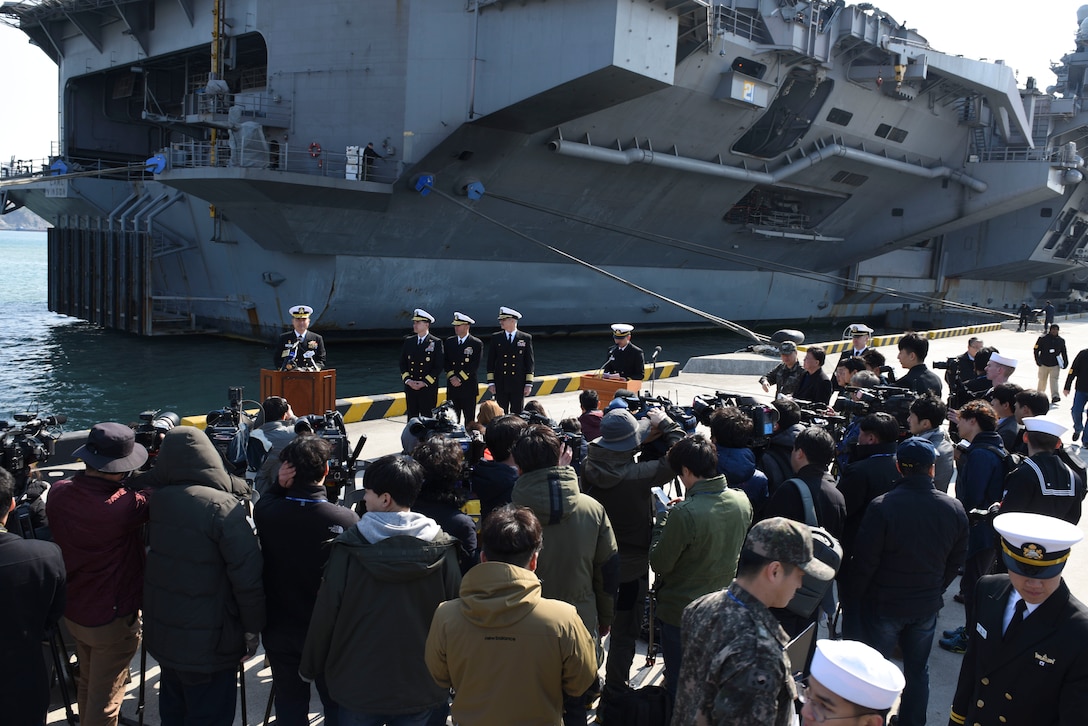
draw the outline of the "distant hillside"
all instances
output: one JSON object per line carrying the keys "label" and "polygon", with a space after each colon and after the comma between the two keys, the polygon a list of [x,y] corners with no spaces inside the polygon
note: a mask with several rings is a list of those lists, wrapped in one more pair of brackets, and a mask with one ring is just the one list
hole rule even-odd
{"label": "distant hillside", "polygon": [[0,230],[44,230],[48,229],[50,225],[44,220],[25,208],[22,208],[4,215],[0,215]]}

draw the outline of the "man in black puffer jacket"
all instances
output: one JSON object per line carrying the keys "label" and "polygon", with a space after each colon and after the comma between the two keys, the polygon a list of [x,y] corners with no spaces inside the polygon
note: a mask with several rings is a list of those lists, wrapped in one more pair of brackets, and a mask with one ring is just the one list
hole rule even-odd
{"label": "man in black puffer jacket", "polygon": [[254,654],[266,619],[262,574],[263,562],[251,516],[242,500],[251,492],[243,480],[229,474],[221,456],[205,433],[193,427],[179,426],[166,434],[154,468],[136,482],[155,489],[149,511],[150,548],[146,566],[143,607],[145,643],[162,670],[159,707],[163,725],[195,722],[231,724],[236,706],[237,668],[244,656]]}

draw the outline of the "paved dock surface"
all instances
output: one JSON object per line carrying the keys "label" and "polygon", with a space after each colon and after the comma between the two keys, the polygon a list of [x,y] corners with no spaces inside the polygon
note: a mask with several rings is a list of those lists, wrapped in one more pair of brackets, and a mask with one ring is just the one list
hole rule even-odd
{"label": "paved dock surface", "polygon": [[[759,374],[699,374],[681,373],[678,377],[657,381],[643,392],[666,396],[678,404],[689,406],[694,395],[722,391],[750,395],[768,402],[772,397],[763,393],[757,381]],[[998,348],[1002,354],[1017,359],[1020,363],[1010,381],[1030,389],[1036,388],[1037,378],[1032,349],[1041,327],[1037,325],[1028,333],[1017,333],[1013,322],[1001,330],[981,335],[986,344]],[[930,660],[930,694],[928,722],[946,723],[962,657],[940,649],[935,642]],[[362,455],[366,459],[400,451],[400,437],[407,420],[402,417],[348,424],[347,428],[353,445],[362,432],[368,437]],[[259,725],[263,718],[271,683],[271,673],[261,654],[246,664],[246,723]],[[1088,600],[1088,541],[1075,548],[1064,576],[1072,591],[1083,603]],[[548,395],[539,399],[553,420],[580,415],[577,392]],[[1071,356],[1088,345],[1088,318],[1057,320]],[[967,336],[932,340],[927,365],[959,355],[966,350]],[[145,723],[158,724],[158,667],[148,658]],[[946,594],[946,604],[938,620],[937,633],[963,625],[963,607],[951,599],[958,585],[954,582]],[[644,644],[640,644],[631,684],[637,686],[660,681],[662,674],[662,659],[651,669],[638,668],[645,662]],[[138,693],[139,656],[132,663],[133,681],[121,710],[124,717],[135,716]],[[1053,407],[1058,420],[1069,421],[1070,396]],[[1067,434],[1063,439],[1069,451],[1088,461],[1088,454]],[[66,716],[62,707],[49,713],[48,723],[62,723]],[[880,347],[890,365],[896,365],[896,347]],[[825,369],[830,374],[839,356],[829,354]],[[311,717],[311,724],[321,724],[323,720],[316,711]],[[768,358],[766,371],[778,363],[777,359]],[[310,705],[316,708],[321,706],[315,695]],[[1079,526],[1088,535],[1085,518]],[[243,723],[240,713],[234,723]],[[821,627],[821,638],[827,635]]]}

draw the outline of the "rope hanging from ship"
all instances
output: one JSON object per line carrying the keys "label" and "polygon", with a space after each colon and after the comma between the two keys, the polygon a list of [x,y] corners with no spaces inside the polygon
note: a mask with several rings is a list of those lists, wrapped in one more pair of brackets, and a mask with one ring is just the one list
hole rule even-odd
{"label": "rope hanging from ship", "polygon": [[709,322],[751,339],[758,344],[766,343],[771,340],[769,336],[757,333],[739,324],[696,308],[641,286],[537,239],[470,206],[451,195],[435,187],[428,180],[415,184],[417,190],[432,192],[470,213],[515,235],[605,277],[695,315]]}
{"label": "rope hanging from ship", "polygon": [[730,252],[705,245],[660,234],[624,227],[553,209],[531,202],[488,191],[487,196],[491,198],[557,217],[564,220],[583,224],[604,230],[723,260],[751,265],[755,269],[781,273],[819,282],[829,282],[858,289],[863,292],[871,292],[920,303],[939,305],[965,311],[991,315],[1000,315],[1015,320],[1016,314],[970,304],[947,300],[938,297],[896,289],[869,282],[859,281],[831,273],[819,273],[783,263],[774,262],[741,253]]}

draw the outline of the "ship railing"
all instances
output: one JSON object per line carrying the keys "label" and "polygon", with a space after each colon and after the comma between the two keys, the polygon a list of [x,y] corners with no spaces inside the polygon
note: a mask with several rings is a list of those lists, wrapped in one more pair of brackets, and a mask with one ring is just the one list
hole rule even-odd
{"label": "ship railing", "polygon": [[44,175],[49,173],[49,159],[29,159],[25,160],[12,157],[9,162],[0,165],[0,179],[8,179],[32,177],[39,175]]}
{"label": "ship railing", "polygon": [[19,160],[12,158],[9,163],[0,165],[0,180],[68,175],[91,176],[108,176],[112,178],[124,178],[130,181],[149,178],[151,174],[147,172],[143,162],[127,162],[90,157],[53,155],[45,159],[27,160]]}
{"label": "ship railing", "polygon": [[229,141],[218,141],[214,148],[209,141],[193,141],[172,143],[168,151],[168,164],[170,168],[246,167],[257,168],[386,184],[393,184],[402,176],[403,161],[392,158],[372,158],[368,164],[361,153],[362,146],[356,147],[359,151],[333,152],[315,143],[301,148],[274,140],[261,144],[238,143],[233,149]]}
{"label": "ship railing", "polygon": [[185,111],[187,116],[208,117],[223,117],[224,122],[232,108],[239,108],[242,122],[253,121],[266,127],[287,128],[291,126],[292,105],[291,101],[277,96],[270,96],[263,91],[218,94],[206,92],[199,88],[197,92],[187,95],[185,101]]}
{"label": "ship railing", "polygon": [[1049,147],[1032,149],[1027,147],[1011,147],[1000,149],[989,149],[977,154],[978,161],[985,162],[1036,162],[1040,161],[1053,162],[1060,160],[1061,151],[1060,147]]}

